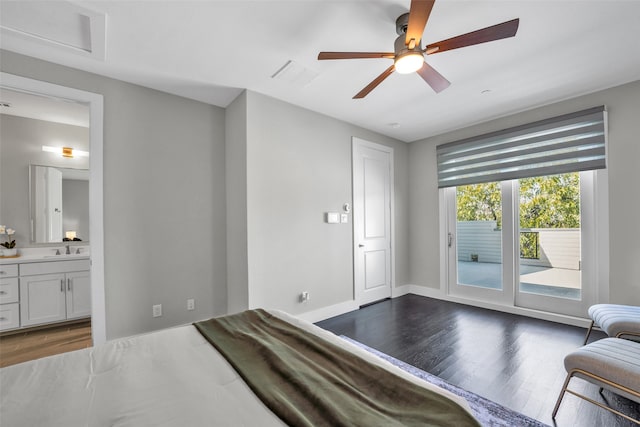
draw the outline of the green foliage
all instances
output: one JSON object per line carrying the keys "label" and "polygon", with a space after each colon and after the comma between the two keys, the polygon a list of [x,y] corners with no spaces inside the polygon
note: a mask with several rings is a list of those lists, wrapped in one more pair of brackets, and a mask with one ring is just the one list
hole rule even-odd
{"label": "green foliage", "polygon": [[496,221],[499,228],[501,225],[502,217],[500,184],[496,182],[489,183],[460,186],[456,188],[457,194],[457,221]]}
{"label": "green foliage", "polygon": [[0,243],[0,245],[6,247],[4,248],[10,249],[14,248],[16,246],[16,242],[15,240],[11,240],[11,241]]}
{"label": "green foliage", "polygon": [[[519,180],[520,194],[520,228],[580,228],[580,213],[579,172],[566,174],[527,178]],[[457,221],[496,221],[500,228],[502,217],[500,183],[493,182],[456,187]]]}
{"label": "green foliage", "polygon": [[580,228],[580,209],[579,172],[566,174],[522,179],[519,181],[520,187],[520,228]]}

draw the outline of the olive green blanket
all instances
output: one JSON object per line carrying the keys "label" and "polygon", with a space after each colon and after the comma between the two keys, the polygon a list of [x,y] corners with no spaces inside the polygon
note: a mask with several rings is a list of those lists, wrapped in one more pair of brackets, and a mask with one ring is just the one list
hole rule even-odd
{"label": "olive green blanket", "polygon": [[223,355],[266,406],[290,426],[478,426],[478,422],[455,402],[430,390],[422,388],[358,357],[343,349],[272,315],[264,310],[250,310],[242,313],[195,323],[196,327],[211,344]]}

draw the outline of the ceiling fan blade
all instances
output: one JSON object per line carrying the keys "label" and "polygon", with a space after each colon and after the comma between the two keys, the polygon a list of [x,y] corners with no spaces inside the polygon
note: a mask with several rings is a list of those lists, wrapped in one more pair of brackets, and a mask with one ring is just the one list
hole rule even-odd
{"label": "ceiling fan blade", "polygon": [[431,54],[478,44],[506,38],[515,36],[519,25],[519,18],[475,31],[461,35],[445,40],[427,45],[424,52]]}
{"label": "ceiling fan blade", "polygon": [[395,71],[395,65],[392,65],[387,69],[357,94],[352,99],[359,99],[363,98],[368,94],[390,75]]}
{"label": "ceiling fan blade", "polygon": [[417,72],[425,81],[426,83],[430,85],[435,92],[438,93],[450,86],[450,82],[445,78],[437,71],[425,62],[422,67]]}
{"label": "ceiling fan blade", "polygon": [[434,4],[435,0],[412,0],[410,8],[409,17],[406,34],[405,45],[409,45],[413,38],[415,46],[422,38],[426,24]]}
{"label": "ceiling fan blade", "polygon": [[375,58],[387,58],[394,59],[394,53],[386,52],[320,52],[318,56],[318,60],[350,59]]}

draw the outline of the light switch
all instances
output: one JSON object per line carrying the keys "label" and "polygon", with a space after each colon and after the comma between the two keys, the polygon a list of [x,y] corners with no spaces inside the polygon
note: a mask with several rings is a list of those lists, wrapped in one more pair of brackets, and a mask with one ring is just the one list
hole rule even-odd
{"label": "light switch", "polygon": [[326,215],[326,222],[330,224],[334,224],[339,223],[339,213],[337,212],[327,212]]}
{"label": "light switch", "polygon": [[342,213],[340,216],[340,222],[343,223],[347,223],[348,221],[348,214],[346,213]]}

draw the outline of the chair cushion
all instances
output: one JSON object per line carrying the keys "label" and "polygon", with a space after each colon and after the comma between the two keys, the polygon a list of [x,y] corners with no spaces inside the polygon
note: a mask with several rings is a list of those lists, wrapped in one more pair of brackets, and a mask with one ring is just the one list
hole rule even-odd
{"label": "chair cushion", "polygon": [[[594,342],[579,349],[566,356],[564,360],[565,367],[568,373],[574,369],[580,369],[640,393],[640,343],[617,338],[606,338]],[[576,374],[585,380],[596,383],[625,396],[640,403],[640,397],[617,391],[584,375]]]}
{"label": "chair cushion", "polygon": [[615,337],[619,332],[631,332],[640,335],[640,307],[636,306],[608,304],[596,304],[589,308],[588,313],[591,319],[604,331],[611,337]]}

